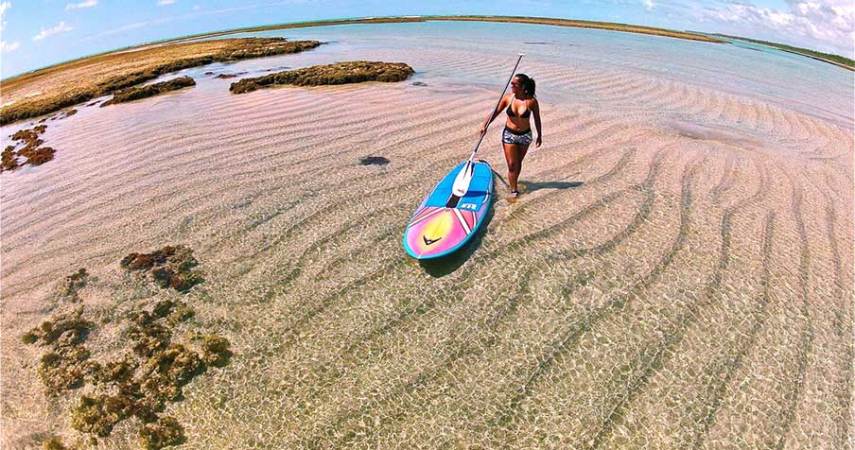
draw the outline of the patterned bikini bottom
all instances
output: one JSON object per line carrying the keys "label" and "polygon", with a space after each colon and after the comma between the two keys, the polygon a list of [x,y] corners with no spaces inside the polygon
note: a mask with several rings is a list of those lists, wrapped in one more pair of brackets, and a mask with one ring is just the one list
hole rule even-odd
{"label": "patterned bikini bottom", "polygon": [[527,146],[531,144],[532,140],[532,133],[531,129],[521,132],[508,129],[510,128],[505,127],[503,131],[502,138],[502,142],[505,144],[510,144],[523,146]]}

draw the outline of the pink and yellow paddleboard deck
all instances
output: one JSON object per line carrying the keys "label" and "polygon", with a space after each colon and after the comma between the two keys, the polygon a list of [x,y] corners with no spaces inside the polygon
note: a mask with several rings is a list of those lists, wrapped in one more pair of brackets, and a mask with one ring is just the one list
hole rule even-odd
{"label": "pink and yellow paddleboard deck", "polygon": [[491,203],[493,191],[493,173],[488,163],[481,161],[474,163],[473,176],[466,194],[458,199],[455,206],[449,208],[449,200],[452,196],[452,187],[457,174],[465,167],[465,162],[458,165],[438,183],[432,192],[428,194],[410,219],[403,236],[403,246],[408,254],[417,259],[433,259],[448,255],[463,247],[477,232],[484,220]]}

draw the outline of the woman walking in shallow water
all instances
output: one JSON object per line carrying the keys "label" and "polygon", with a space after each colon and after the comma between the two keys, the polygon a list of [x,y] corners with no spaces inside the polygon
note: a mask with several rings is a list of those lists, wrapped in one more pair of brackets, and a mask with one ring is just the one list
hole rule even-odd
{"label": "woman walking in shallow water", "polygon": [[532,132],[529,118],[533,115],[535,126],[537,130],[536,149],[542,145],[541,121],[538,101],[535,97],[535,81],[526,75],[521,73],[514,76],[511,83],[511,93],[505,95],[489,119],[481,126],[480,133],[485,133],[491,122],[505,109],[508,117],[502,135],[504,153],[508,167],[508,180],[511,191],[511,197],[519,196],[518,179],[522,166],[522,162],[532,141]]}

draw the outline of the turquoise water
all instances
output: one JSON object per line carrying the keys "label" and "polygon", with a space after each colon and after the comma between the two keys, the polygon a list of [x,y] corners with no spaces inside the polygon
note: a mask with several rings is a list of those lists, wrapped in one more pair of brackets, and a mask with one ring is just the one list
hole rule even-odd
{"label": "turquoise water", "polygon": [[[436,22],[331,26],[239,34],[227,36],[281,36],[291,39],[315,39],[328,43],[312,52],[312,60],[340,60],[385,57],[411,63],[418,73],[416,79],[424,82],[443,81],[487,87],[501,85],[518,52],[526,53],[519,71],[527,72],[541,82],[541,99],[592,101],[573,89],[572,84],[553,87],[537,70],[543,65],[559,65],[585,73],[603,72],[619,76],[623,74],[649,77],[653,80],[679,83],[760,100],[830,121],[844,127],[852,128],[855,73],[833,65],[767,47],[708,43],[639,34],[541,25],[476,22]],[[429,59],[421,64],[411,62],[442,53],[465,55],[471,58],[471,68],[454,64],[450,67],[442,67],[442,58]],[[497,69],[507,67],[504,71],[474,70],[494,61]]]}

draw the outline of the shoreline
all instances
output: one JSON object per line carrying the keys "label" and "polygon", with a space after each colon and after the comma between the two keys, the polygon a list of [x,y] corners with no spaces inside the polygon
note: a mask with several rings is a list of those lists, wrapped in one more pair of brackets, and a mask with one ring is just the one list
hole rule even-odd
{"label": "shoreline", "polygon": [[234,34],[278,30],[342,25],[421,22],[436,21],[515,23],[595,29],[641,34],[714,43],[730,43],[718,37],[743,40],[769,46],[784,51],[803,56],[850,70],[855,70],[855,65],[850,66],[833,60],[817,56],[815,51],[750,38],[714,33],[706,34],[698,32],[670,30],[662,28],[607,22],[541,17],[478,15],[447,16],[443,15],[430,15],[428,16],[395,16],[334,19],[275,24],[215,31],[181,36],[124,47],[84,56],[50,65],[12,76],[6,79],[0,79],[0,84],[16,81],[23,77],[40,75],[45,72],[59,69],[66,65],[76,64],[91,58],[96,58],[114,54],[139,51],[176,43],[189,42]]}
{"label": "shoreline", "polygon": [[357,24],[401,23],[441,21],[516,23],[584,28],[635,33],[715,43],[727,43],[727,41],[699,33],[636,25],[616,23],[541,17],[478,15],[472,15],[450,16],[439,15],[435,16],[397,16],[326,20],[277,24],[218,31],[186,36],[164,41],[159,41],[151,44],[161,44],[208,38],[240,33],[269,31],[274,30]]}
{"label": "shoreline", "polygon": [[398,16],[336,19],[276,24],[216,31],[182,36],[144,43],[89,55],[54,64],[12,76],[7,79],[0,79],[0,84],[16,81],[20,78],[41,74],[46,71],[56,70],[67,64],[73,64],[93,58],[119,53],[139,51],[169,44],[186,42],[241,33],[326,26],[361,24],[400,23],[438,21],[456,21],[521,23],[599,29],[645,34],[715,43],[726,43],[726,41],[714,38],[698,33],[677,31],[636,25],[576,20],[533,17],[501,16],[483,16],[463,15],[461,16]]}

